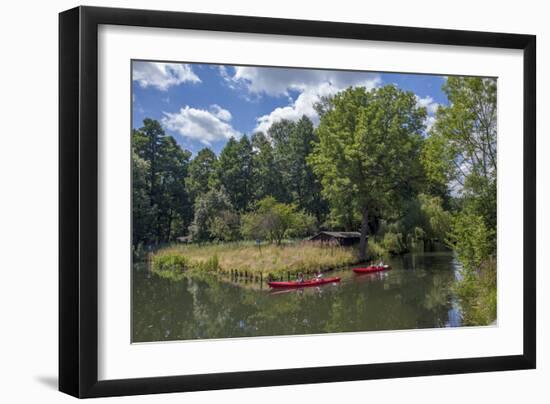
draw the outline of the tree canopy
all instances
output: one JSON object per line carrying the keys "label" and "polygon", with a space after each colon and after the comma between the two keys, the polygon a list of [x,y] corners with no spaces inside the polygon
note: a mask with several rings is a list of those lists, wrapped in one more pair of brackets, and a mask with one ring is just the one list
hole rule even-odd
{"label": "tree canopy", "polygon": [[[360,258],[365,259],[370,212],[396,209],[403,197],[413,190],[416,182],[422,178],[422,168],[419,161],[426,112],[425,108],[418,107],[414,93],[401,91],[394,86],[386,86],[369,91],[362,87],[350,88],[338,94],[331,99],[326,112],[322,117],[317,131],[319,140],[309,158],[309,162],[321,180],[324,195],[329,201],[331,208],[337,210],[353,208],[361,217],[361,227]],[[342,195],[346,195],[343,202]]]}

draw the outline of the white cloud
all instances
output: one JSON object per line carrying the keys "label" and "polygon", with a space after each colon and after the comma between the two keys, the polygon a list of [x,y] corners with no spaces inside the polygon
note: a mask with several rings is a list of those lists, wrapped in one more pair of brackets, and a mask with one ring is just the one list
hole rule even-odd
{"label": "white cloud", "polygon": [[295,101],[290,100],[290,104],[286,106],[274,109],[271,113],[258,117],[255,131],[267,132],[273,123],[284,119],[293,121],[297,121],[304,115],[308,117],[313,121],[314,125],[318,124],[319,118],[313,106],[324,96],[334,94],[339,90],[327,83],[323,83],[318,86],[309,88],[305,90],[297,97]]}
{"label": "white cloud", "polygon": [[426,127],[426,132],[429,132],[433,126],[435,124],[436,120],[435,116],[427,116],[424,123],[425,123]]}
{"label": "white cloud", "polygon": [[420,97],[417,95],[416,97],[418,106],[426,108],[429,115],[433,115],[437,112],[437,108],[440,107],[438,103],[434,102],[433,98],[429,96],[424,97],[424,98]]}
{"label": "white cloud", "polygon": [[175,86],[185,82],[197,83],[201,81],[199,77],[194,73],[190,65],[184,64],[178,64],[154,62],[133,62],[133,80],[138,82],[141,87],[145,88],[151,86],[163,91],[165,91],[172,86]]}
{"label": "white cloud", "polygon": [[218,118],[223,121],[229,122],[232,118],[232,114],[227,110],[223,108],[216,104],[214,104],[210,106],[210,108],[213,114]]}
{"label": "white cloud", "polygon": [[[199,141],[205,145],[211,146],[213,142],[227,140],[232,137],[240,138],[241,134],[237,131],[228,123],[212,112],[205,110],[192,108],[187,105],[178,112],[174,113],[163,112],[165,116],[162,119],[162,123],[167,129],[179,133],[182,137]],[[232,116],[228,111],[220,107],[220,110]],[[227,114],[221,113],[226,118]]]}
{"label": "white cloud", "polygon": [[[225,67],[220,69],[220,74],[231,88],[243,88],[251,94],[258,96],[266,95],[274,97],[287,96],[289,104],[275,109],[268,114],[258,117],[255,131],[267,131],[273,123],[283,119],[298,120],[303,115],[307,115],[316,125],[319,119],[314,107],[321,97],[332,95],[351,86],[363,86],[369,89],[379,86],[381,81],[379,75],[367,73],[340,71],[299,69],[285,68],[265,68],[236,66],[232,75]],[[295,100],[292,98],[294,91],[299,93]]]}
{"label": "white cloud", "polygon": [[260,95],[265,94],[271,96],[280,96],[284,95],[289,96],[289,90],[302,92],[312,87],[316,87],[324,83],[327,83],[336,88],[342,89],[351,86],[361,85],[361,83],[369,83],[378,76],[374,74],[359,72],[324,70],[303,69],[236,66],[232,75],[230,75],[226,68],[222,75],[230,84],[237,84],[243,86],[251,93]]}
{"label": "white cloud", "polygon": [[428,96],[424,97],[420,97],[416,94],[417,104],[420,107],[425,107],[428,114],[424,122],[426,126],[426,132],[429,132],[435,123],[436,121],[435,115],[440,104],[434,101],[433,97]]}
{"label": "white cloud", "polygon": [[267,131],[272,124],[283,119],[295,121],[299,119],[304,115],[311,119],[316,127],[319,122],[319,117],[314,108],[315,104],[320,101],[322,96],[329,96],[337,93],[350,86],[361,86],[365,87],[369,90],[378,86],[380,82],[380,78],[373,78],[373,79],[355,83],[350,83],[344,86],[337,86],[329,82],[322,82],[316,85],[312,85],[305,88],[298,96],[295,101],[290,100],[290,104],[284,107],[279,107],[275,109],[270,113],[257,118],[257,125],[254,131]]}

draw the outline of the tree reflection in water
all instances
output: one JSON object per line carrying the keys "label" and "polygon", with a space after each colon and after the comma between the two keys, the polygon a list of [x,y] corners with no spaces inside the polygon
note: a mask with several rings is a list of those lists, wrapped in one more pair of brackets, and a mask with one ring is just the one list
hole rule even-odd
{"label": "tree reflection in water", "polygon": [[218,280],[214,276],[186,277],[179,281],[167,280],[151,274],[143,266],[135,265],[133,277],[133,342],[262,336],[430,328],[460,326],[460,308],[450,288],[455,278],[456,262],[451,253],[424,253],[408,255],[390,260],[393,270],[374,274],[356,275],[350,269],[334,272],[343,279],[339,284],[329,284],[318,287],[286,290],[254,290]]}

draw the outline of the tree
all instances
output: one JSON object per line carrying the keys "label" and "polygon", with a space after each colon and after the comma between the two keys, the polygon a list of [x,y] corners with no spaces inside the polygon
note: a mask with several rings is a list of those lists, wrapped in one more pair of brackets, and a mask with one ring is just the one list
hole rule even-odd
{"label": "tree", "polygon": [[181,149],[174,138],[170,136],[166,136],[163,140],[158,165],[159,169],[158,174],[159,184],[157,204],[159,208],[159,215],[157,221],[160,226],[159,237],[160,240],[172,240],[174,236],[178,236],[185,232],[192,219],[192,207],[185,184],[185,180],[187,176],[189,161],[191,154],[189,151]]}
{"label": "tree", "polygon": [[[148,221],[141,221],[145,216],[136,213],[136,220],[133,225],[139,227],[143,233],[147,235],[148,241],[157,243],[170,240],[180,232],[185,231],[191,219],[190,203],[185,185],[189,160],[191,153],[181,148],[172,136],[167,136],[159,122],[151,119],[145,119],[142,127],[132,132],[132,150],[135,155],[133,159],[140,170],[142,175],[132,178],[138,183],[137,188],[143,191],[149,203],[149,213],[155,217],[148,217]],[[142,209],[139,205],[135,204],[133,208]],[[138,199],[139,204],[144,199]]]}
{"label": "tree", "polygon": [[275,161],[273,148],[270,142],[263,132],[259,132],[252,135],[251,142],[253,149],[254,200],[259,200],[271,195],[278,200],[284,200],[283,184],[281,178],[281,173]]}
{"label": "tree", "polygon": [[449,106],[440,106],[437,112],[436,122],[426,142],[422,158],[428,176],[434,181],[454,188],[456,193],[462,196],[464,202],[474,214],[479,214],[489,228],[496,229],[496,186],[497,164],[496,153],[497,129],[496,80],[488,78],[458,77],[449,77],[443,89],[449,100]]}
{"label": "tree", "polygon": [[227,209],[217,213],[217,216],[211,218],[208,225],[208,229],[212,238],[219,241],[237,241],[240,237],[240,216],[233,210]]}
{"label": "tree", "polygon": [[483,217],[461,212],[455,217],[451,234],[450,235],[460,259],[466,269],[465,273],[470,273],[474,271],[479,271],[483,264],[494,251],[495,246],[493,242],[495,231],[487,227]]}
{"label": "tree", "polygon": [[307,159],[313,150],[313,146],[317,139],[313,125],[309,117],[303,116],[296,122],[281,120],[273,124],[268,131],[268,135],[273,144],[273,150],[274,160],[284,192],[280,192],[276,199],[288,203],[296,203],[298,207],[315,216],[319,224],[326,215],[328,208],[326,202],[321,195],[321,184],[311,168],[307,163]]}
{"label": "tree", "polygon": [[148,181],[149,165],[147,161],[140,157],[132,150],[132,244],[136,246],[141,243],[150,241],[153,236],[151,233],[152,228],[151,223],[155,216],[154,212],[151,208],[149,196],[149,188]]}
{"label": "tree", "polygon": [[265,238],[280,245],[285,237],[292,236],[302,236],[313,227],[314,218],[306,213],[298,210],[294,204],[286,204],[278,202],[272,197],[267,197],[257,202],[255,211],[244,215],[243,218],[241,232],[248,238],[260,239]]}
{"label": "tree", "polygon": [[321,179],[323,193],[333,208],[341,207],[340,199],[343,194],[348,196],[361,216],[361,233],[359,251],[359,259],[366,260],[367,236],[369,225],[369,213],[373,211],[381,212],[395,209],[404,197],[414,192],[415,182],[423,175],[419,161],[426,110],[417,106],[416,96],[412,93],[402,91],[394,86],[391,85],[369,91],[362,87],[350,88],[334,96],[330,101],[331,105],[322,117],[317,131],[319,140],[308,160],[314,171]]}
{"label": "tree", "polygon": [[203,195],[199,196],[195,202],[194,209],[194,218],[189,230],[193,241],[202,242],[216,239],[229,241],[237,238],[239,225],[238,217],[235,212],[228,195],[223,187],[218,189],[212,189]]}
{"label": "tree", "polygon": [[194,159],[190,162],[188,170],[188,176],[185,180],[190,199],[193,203],[198,196],[208,192],[213,181],[215,173],[217,158],[214,152],[208,148],[204,148],[199,151]]}
{"label": "tree", "polygon": [[321,196],[321,185],[314,173],[311,167],[307,163],[307,159],[313,150],[314,145],[317,141],[317,137],[315,133],[312,121],[304,115],[294,126],[290,134],[289,143],[289,163],[288,171],[289,187],[294,201],[298,207],[315,216],[320,224],[327,211],[327,205]]}
{"label": "tree", "polygon": [[232,138],[227,142],[219,157],[216,170],[216,179],[218,183],[224,187],[233,205],[237,211],[246,211],[253,201],[254,184],[253,183],[253,154],[252,145],[246,134],[238,141]]}
{"label": "tree", "polygon": [[439,107],[436,116],[437,120],[427,139],[422,158],[426,173],[432,181],[451,188],[455,197],[453,201],[457,211],[454,215],[448,238],[463,265],[461,279],[457,282],[456,289],[465,313],[463,321],[467,324],[489,324],[496,316],[496,261],[494,257],[496,250],[496,231],[497,209],[496,200],[497,158],[496,154],[497,130],[497,106],[496,102],[497,84],[495,79],[467,77],[449,77],[443,88],[449,100],[449,105]]}
{"label": "tree", "polygon": [[139,130],[133,130],[132,145],[137,154],[146,161],[149,162],[149,177],[148,182],[150,189],[150,195],[157,193],[158,181],[158,160],[161,153],[162,145],[165,133],[158,121],[147,118],[143,120],[143,125]]}
{"label": "tree", "polygon": [[431,250],[435,241],[445,244],[448,244],[451,227],[453,218],[451,213],[443,208],[443,202],[441,197],[422,193],[412,198],[411,198],[404,203],[404,213],[401,219],[396,222],[393,230],[406,236],[407,245],[403,247],[406,250],[411,247],[410,242],[423,241],[425,250]]}
{"label": "tree", "polygon": [[280,190],[278,191],[277,200],[281,202],[288,203],[292,202],[292,185],[290,176],[291,156],[290,138],[295,127],[295,123],[289,120],[283,119],[272,124],[266,133],[273,146],[273,151],[274,163],[279,175],[279,180],[282,186]]}

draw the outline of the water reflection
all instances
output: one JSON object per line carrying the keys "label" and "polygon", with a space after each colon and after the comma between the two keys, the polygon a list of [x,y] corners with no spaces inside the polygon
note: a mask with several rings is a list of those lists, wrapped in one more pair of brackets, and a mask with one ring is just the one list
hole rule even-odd
{"label": "water reflection", "polygon": [[460,307],[451,292],[450,287],[459,270],[457,262],[451,253],[408,254],[391,260],[392,271],[358,275],[348,269],[333,273],[343,278],[340,283],[301,289],[273,290],[266,288],[262,290],[245,289],[226,282],[221,282],[212,276],[188,277],[176,282],[150,275],[146,268],[138,266],[134,267],[133,288],[133,342],[280,335],[448,327],[460,326]]}

